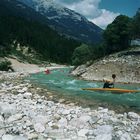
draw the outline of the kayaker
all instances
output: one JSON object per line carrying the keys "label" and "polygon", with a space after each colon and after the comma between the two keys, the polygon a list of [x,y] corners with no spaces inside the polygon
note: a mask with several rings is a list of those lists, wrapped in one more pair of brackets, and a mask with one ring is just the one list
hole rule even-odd
{"label": "kayaker", "polygon": [[103,80],[104,82],[103,88],[114,88],[115,81],[116,75],[114,74],[112,74],[113,82],[112,82],[108,80]]}
{"label": "kayaker", "polygon": [[45,72],[45,74],[50,74],[50,70],[48,69],[46,69]]}
{"label": "kayaker", "polygon": [[109,81],[110,80],[103,80],[105,81],[103,87],[104,88],[114,88],[114,83]]}

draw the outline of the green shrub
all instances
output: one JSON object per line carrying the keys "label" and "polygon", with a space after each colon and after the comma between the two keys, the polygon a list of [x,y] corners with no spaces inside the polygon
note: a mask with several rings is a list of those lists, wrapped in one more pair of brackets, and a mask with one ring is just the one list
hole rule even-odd
{"label": "green shrub", "polygon": [[83,64],[90,60],[91,56],[91,52],[90,47],[84,44],[80,45],[82,46],[76,48],[74,51],[73,55],[72,56],[72,64],[76,66]]}
{"label": "green shrub", "polygon": [[4,60],[0,62],[0,70],[3,71],[7,71],[11,69],[13,71],[12,67],[11,66],[11,62],[7,60]]}

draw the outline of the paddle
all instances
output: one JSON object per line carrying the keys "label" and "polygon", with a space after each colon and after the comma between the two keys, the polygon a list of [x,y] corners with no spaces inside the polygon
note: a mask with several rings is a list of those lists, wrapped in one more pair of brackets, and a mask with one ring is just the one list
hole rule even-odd
{"label": "paddle", "polygon": [[116,76],[116,74],[112,74],[113,82],[113,88],[114,86]]}

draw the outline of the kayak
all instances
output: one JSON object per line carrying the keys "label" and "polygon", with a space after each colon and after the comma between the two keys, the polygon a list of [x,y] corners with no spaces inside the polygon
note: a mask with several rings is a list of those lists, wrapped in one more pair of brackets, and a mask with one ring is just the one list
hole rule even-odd
{"label": "kayak", "polygon": [[118,93],[133,93],[140,92],[140,90],[131,90],[127,89],[115,88],[84,88],[81,90],[85,90],[96,91],[108,91]]}

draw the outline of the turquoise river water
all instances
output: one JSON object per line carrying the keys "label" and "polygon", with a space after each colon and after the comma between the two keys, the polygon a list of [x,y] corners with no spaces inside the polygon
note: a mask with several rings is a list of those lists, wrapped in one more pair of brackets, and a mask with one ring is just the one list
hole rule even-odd
{"label": "turquoise river water", "polygon": [[[113,94],[110,92],[100,92],[88,91],[82,90],[82,88],[101,87],[103,86],[103,83],[101,82],[87,81],[78,79],[74,77],[69,74],[70,68],[65,68],[63,69],[59,69],[51,70],[50,74],[46,74],[43,72],[38,73],[34,74],[31,74],[29,78],[28,78],[31,82],[39,84],[41,86],[45,87],[49,90],[62,97],[66,97],[78,102],[80,102],[86,106],[87,105],[94,106],[98,105],[105,106],[113,106],[117,108],[118,106],[121,107],[131,108],[136,109],[140,111],[140,93],[126,94],[128,93],[122,94]],[[117,84],[114,86],[118,88],[131,89],[135,89],[140,90],[140,84],[132,84],[134,85],[128,84]]]}

